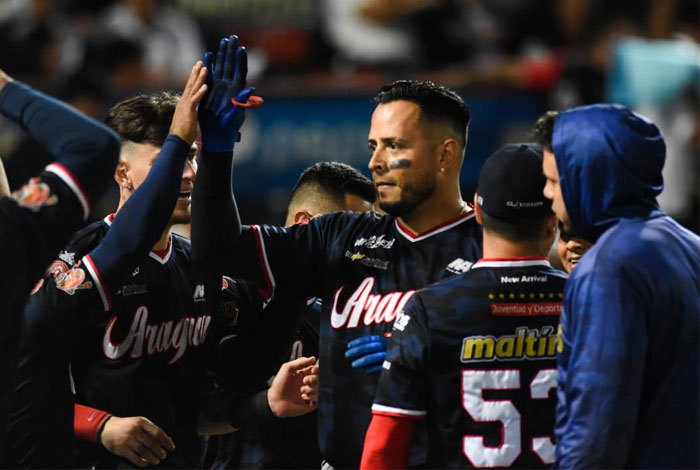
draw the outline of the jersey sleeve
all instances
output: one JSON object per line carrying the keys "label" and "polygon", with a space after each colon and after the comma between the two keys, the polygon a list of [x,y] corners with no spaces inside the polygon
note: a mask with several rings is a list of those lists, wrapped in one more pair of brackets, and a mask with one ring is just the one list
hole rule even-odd
{"label": "jersey sleeve", "polygon": [[400,417],[423,418],[427,411],[428,367],[428,344],[429,339],[427,319],[419,294],[412,296],[404,310],[398,313],[393,327],[391,340],[383,366],[374,403],[372,407],[372,414]]}
{"label": "jersey sleeve", "polygon": [[247,242],[257,255],[257,264],[259,268],[259,276],[255,279],[261,282],[263,296],[267,301],[272,298],[280,287],[291,294],[308,297],[320,296],[323,283],[331,262],[328,256],[332,244],[338,241],[340,235],[347,224],[349,215],[342,212],[338,212],[313,219],[307,224],[298,224],[287,228],[264,225],[250,225],[249,234],[243,233],[241,240],[251,240]]}
{"label": "jersey sleeve", "polygon": [[566,287],[564,310],[560,323],[563,348],[558,357],[559,384],[556,429],[556,467],[561,468],[622,468],[626,463],[626,457],[632,444],[639,406],[648,337],[644,312],[650,301],[628,272],[606,268],[604,260],[599,260],[596,269],[581,275],[575,271]]}

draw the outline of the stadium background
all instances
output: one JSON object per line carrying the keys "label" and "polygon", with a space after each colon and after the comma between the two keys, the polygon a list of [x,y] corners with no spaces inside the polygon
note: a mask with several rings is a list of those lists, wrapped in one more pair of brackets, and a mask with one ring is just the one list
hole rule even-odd
{"label": "stadium background", "polygon": [[[700,8],[694,0],[152,0],[0,0],[0,66],[12,76],[66,100],[101,121],[110,105],[137,92],[168,88],[180,90],[190,67],[204,50],[216,50],[219,38],[235,33],[250,52],[249,80],[266,100],[264,106],[248,114],[235,155],[234,186],[244,223],[282,223],[290,190],[302,169],[319,160],[342,160],[369,174],[366,142],[374,92],[385,83],[400,78],[429,79],[457,90],[470,105],[473,117],[461,181],[464,198],[471,199],[481,163],[503,143],[524,140],[535,119],[544,111],[603,101],[620,102],[652,118],[665,133],[668,150],[662,208],[697,233],[700,228],[700,80]],[[46,156],[37,144],[0,117],[0,153],[14,190],[46,163]],[[99,219],[116,207],[117,187],[94,210],[92,218]]]}

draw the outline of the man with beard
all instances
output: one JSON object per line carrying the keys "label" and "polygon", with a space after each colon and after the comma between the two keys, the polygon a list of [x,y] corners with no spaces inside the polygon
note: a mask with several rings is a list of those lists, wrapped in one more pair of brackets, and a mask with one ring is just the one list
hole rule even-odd
{"label": "man with beard", "polygon": [[552,208],[565,229],[593,244],[573,270],[566,287],[560,325],[561,348],[558,357],[559,386],[556,433],[556,468],[696,468],[700,467],[699,443],[700,325],[700,237],[684,228],[659,209],[656,198],[663,189],[662,171],[666,152],[664,138],[654,123],[619,105],[600,104],[548,113],[536,123],[535,133],[544,148],[543,171],[547,180],[543,195],[552,200]]}
{"label": "man with beard", "polygon": [[[378,376],[352,367],[345,354],[349,341],[367,335],[388,337],[396,316],[417,289],[466,269],[481,256],[481,235],[472,210],[460,196],[459,180],[470,118],[468,107],[455,92],[429,82],[398,81],[381,88],[376,96],[368,142],[371,154],[369,165],[378,193],[379,207],[389,214],[338,212],[312,219],[308,224],[286,228],[269,226],[241,226],[231,191],[231,156],[203,154],[193,199],[193,234],[193,256],[214,271],[264,283],[267,297],[297,295],[320,298],[322,302],[320,325],[319,443],[326,467],[357,468],[360,462],[363,441],[371,416],[370,408],[375,394]],[[424,462],[424,447],[417,445],[412,465]]]}

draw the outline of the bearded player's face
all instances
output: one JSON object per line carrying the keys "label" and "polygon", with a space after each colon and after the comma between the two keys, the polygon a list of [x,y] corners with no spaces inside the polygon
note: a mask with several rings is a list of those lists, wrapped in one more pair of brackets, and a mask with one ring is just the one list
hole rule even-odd
{"label": "bearded player's face", "polygon": [[377,106],[372,116],[368,140],[371,156],[368,166],[372,172],[374,182],[378,192],[379,207],[388,213],[399,217],[410,213],[434,194],[436,184],[436,174],[439,169],[437,153],[440,143],[431,137],[429,126],[420,120],[421,111],[418,105],[409,101],[399,100]]}

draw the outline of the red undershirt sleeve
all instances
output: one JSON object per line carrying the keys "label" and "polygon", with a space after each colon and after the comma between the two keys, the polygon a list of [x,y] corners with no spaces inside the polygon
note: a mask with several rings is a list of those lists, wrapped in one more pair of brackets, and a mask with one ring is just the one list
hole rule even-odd
{"label": "red undershirt sleeve", "polygon": [[413,433],[415,418],[374,414],[366,434],[360,468],[364,470],[385,469],[407,469],[411,441]]}

